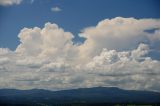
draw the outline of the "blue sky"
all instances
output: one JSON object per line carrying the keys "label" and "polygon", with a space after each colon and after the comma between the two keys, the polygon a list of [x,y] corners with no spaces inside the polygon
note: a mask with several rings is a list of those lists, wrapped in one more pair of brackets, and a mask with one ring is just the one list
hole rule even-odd
{"label": "blue sky", "polygon": [[[159,15],[160,7],[160,1],[158,0],[36,0],[32,3],[31,4],[31,0],[24,0],[21,4],[17,5],[4,6],[0,6],[0,47],[6,48],[5,47],[15,50],[15,49],[19,43],[18,34],[22,28],[26,27],[31,28],[35,26],[40,27],[42,28],[46,22],[56,23],[66,31],[69,31],[73,33],[75,37],[74,41],[79,42],[83,40],[83,39],[77,36],[83,28],[90,26],[94,26],[100,21],[107,18],[113,18],[118,16],[125,17],[144,18],[160,18],[160,13]],[[53,7],[58,7],[62,10],[58,12],[56,12],[51,11],[52,6]]]}
{"label": "blue sky", "polygon": [[160,92],[160,37],[160,0],[0,0],[0,88],[32,89],[34,88],[43,89],[56,90],[104,86],[112,86],[125,89],[140,90],[152,90]]}

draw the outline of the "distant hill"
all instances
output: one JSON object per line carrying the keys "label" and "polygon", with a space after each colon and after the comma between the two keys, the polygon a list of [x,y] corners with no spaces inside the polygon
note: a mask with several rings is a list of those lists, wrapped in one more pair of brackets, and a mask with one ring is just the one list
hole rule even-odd
{"label": "distant hill", "polygon": [[128,103],[132,104],[139,103],[150,103],[148,104],[155,103],[160,103],[160,93],[156,92],[146,91],[126,90],[124,90],[114,87],[95,87],[93,88],[84,88],[68,90],[56,91],[51,91],[39,89],[26,90],[6,89],[0,89],[0,104],[26,104],[24,103],[31,104],[38,104],[36,103],[45,104],[56,104],[75,103]]}

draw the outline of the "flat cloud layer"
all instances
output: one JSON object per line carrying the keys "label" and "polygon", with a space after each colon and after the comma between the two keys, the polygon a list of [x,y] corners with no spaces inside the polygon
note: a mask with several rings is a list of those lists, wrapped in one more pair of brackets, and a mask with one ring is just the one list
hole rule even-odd
{"label": "flat cloud layer", "polygon": [[97,26],[94,26],[86,28],[79,34],[80,37],[84,37],[86,39],[84,43],[80,44],[75,44],[72,42],[74,35],[70,32],[66,32],[56,24],[46,23],[43,29],[37,27],[31,28],[23,28],[20,32],[18,36],[21,42],[18,46],[14,52],[6,48],[0,48],[0,88],[10,88],[25,89],[40,88],[45,89],[56,90],[76,88],[84,87],[107,86],[114,86],[126,89],[151,90],[160,91],[160,61],[157,59],[153,59],[149,52],[159,52],[159,45],[155,45],[160,42],[160,19],[143,19],[127,18],[117,17],[112,19],[106,19],[98,23]]}

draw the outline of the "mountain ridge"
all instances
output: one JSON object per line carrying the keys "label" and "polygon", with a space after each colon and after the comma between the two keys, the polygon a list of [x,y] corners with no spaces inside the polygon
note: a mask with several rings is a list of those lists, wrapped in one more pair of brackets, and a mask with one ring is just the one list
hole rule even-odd
{"label": "mountain ridge", "polygon": [[114,87],[95,87],[91,88],[82,88],[66,90],[55,91],[51,91],[42,89],[22,90],[10,89],[0,89],[0,103],[4,104],[5,103],[19,104],[26,103],[32,104],[37,103],[53,104],[64,103],[159,103],[160,101],[160,94],[159,92],[149,91],[128,90],[126,90]]}

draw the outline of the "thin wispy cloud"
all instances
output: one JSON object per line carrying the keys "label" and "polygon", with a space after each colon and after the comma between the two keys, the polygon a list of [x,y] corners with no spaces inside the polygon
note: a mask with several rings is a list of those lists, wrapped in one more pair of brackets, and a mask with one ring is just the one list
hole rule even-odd
{"label": "thin wispy cloud", "polygon": [[55,12],[59,12],[63,10],[61,8],[56,6],[57,7],[53,7],[52,6],[51,11]]}

